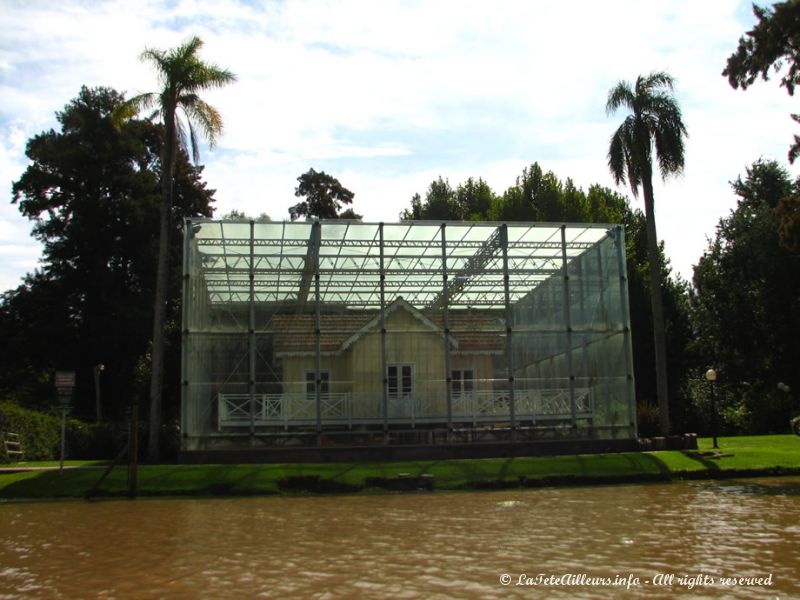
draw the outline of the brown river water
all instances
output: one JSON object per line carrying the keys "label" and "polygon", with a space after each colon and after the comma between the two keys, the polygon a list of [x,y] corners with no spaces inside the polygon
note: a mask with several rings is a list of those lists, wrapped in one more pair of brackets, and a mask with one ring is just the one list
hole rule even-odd
{"label": "brown river water", "polygon": [[0,503],[0,598],[670,598],[800,598],[800,477],[729,481],[516,490],[512,491],[349,496],[206,499],[149,499],[132,501]]}

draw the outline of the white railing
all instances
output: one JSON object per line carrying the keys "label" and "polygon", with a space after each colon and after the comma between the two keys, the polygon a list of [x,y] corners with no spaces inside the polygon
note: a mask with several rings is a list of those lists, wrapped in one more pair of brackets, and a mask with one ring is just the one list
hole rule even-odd
{"label": "white railing", "polygon": [[[388,399],[385,420],[380,400],[373,397],[354,397],[349,393],[329,393],[320,396],[320,418],[327,424],[346,424],[383,422],[416,424],[426,422],[446,422],[446,398],[442,395],[419,395]],[[253,394],[252,422],[259,426],[314,424],[317,418],[316,399],[313,395],[273,394]],[[572,418],[572,412],[569,389],[514,390],[515,419],[520,420],[560,420]],[[453,421],[489,422],[510,419],[510,396],[505,392],[488,390],[454,394],[451,397],[451,412]],[[218,431],[224,426],[248,426],[251,422],[251,394],[218,394]],[[590,388],[574,388],[576,418],[591,418],[593,414],[593,401]]]}
{"label": "white railing", "polygon": [[[554,389],[514,390],[514,406],[515,418],[534,421],[571,418],[572,413],[569,389],[554,388]],[[468,419],[474,422],[489,420],[488,417],[510,417],[511,400],[509,393],[493,391],[475,391],[452,395],[452,412],[454,419]],[[587,418],[593,415],[593,403],[590,388],[574,388],[576,418]]]}
{"label": "white railing", "polygon": [[[253,402],[253,421],[258,425],[290,424],[296,422],[316,422],[316,400],[314,396],[280,394],[254,394],[252,398]],[[251,394],[218,394],[218,430],[223,426],[234,426],[249,425],[251,421]],[[350,393],[323,394],[320,399],[320,411],[322,419],[339,421],[350,417],[352,404]]]}

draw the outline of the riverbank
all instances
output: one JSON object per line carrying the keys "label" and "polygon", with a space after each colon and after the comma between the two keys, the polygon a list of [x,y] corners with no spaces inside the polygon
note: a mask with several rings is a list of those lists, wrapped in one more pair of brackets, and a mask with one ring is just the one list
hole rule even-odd
{"label": "riverbank", "polygon": [[[138,470],[138,496],[228,496],[320,493],[371,493],[389,490],[471,490],[564,485],[583,485],[778,475],[800,475],[800,437],[792,435],[719,438],[719,451],[711,449],[711,439],[701,438],[698,451],[669,451],[582,455],[370,463],[203,465],[144,465]],[[82,498],[97,482],[102,472],[96,462],[66,463],[73,468],[63,471],[48,469],[0,473],[0,499]],[[96,496],[117,497],[126,496],[128,470],[123,466],[115,469],[96,491]],[[19,467],[36,467],[37,463],[22,463]]]}

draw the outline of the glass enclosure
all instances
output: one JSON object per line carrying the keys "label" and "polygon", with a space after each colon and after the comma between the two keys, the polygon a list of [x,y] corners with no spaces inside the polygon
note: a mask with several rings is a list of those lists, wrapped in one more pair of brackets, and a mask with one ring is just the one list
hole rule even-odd
{"label": "glass enclosure", "polygon": [[184,450],[263,445],[414,443],[562,438],[635,438],[635,409],[623,229],[617,225],[446,222],[363,223],[350,221],[274,222],[187,220],[185,224],[182,384],[182,433]]}

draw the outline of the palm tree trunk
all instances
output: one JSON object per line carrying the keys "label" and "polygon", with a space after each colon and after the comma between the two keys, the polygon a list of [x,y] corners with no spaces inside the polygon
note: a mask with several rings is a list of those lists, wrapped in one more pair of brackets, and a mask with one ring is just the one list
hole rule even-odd
{"label": "palm tree trunk", "polygon": [[652,183],[652,173],[648,164],[644,169],[642,185],[645,205],[647,249],[650,279],[650,290],[656,369],[656,387],[659,415],[660,432],[664,437],[670,433],[669,401],[668,396],[666,342],[663,303],[661,289],[661,265],[654,210],[654,201]]}
{"label": "palm tree trunk", "polygon": [[165,336],[164,334],[169,277],[169,239],[175,152],[174,110],[171,115],[165,114],[165,134],[162,158],[162,174],[161,178],[162,198],[160,210],[159,244],[155,296],[152,346],[150,400],[148,442],[148,461],[152,463],[158,462],[160,455],[160,439],[164,369]]}

